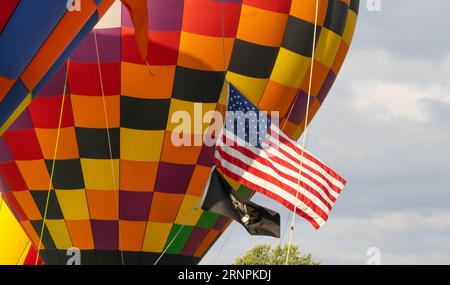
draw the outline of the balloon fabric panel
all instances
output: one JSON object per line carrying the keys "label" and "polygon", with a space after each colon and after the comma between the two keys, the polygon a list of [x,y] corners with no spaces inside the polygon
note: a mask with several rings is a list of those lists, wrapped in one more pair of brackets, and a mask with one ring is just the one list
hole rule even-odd
{"label": "balloon fabric panel", "polygon": [[4,132],[20,114],[30,102],[31,96],[35,94],[48,78],[81,40],[94,26],[106,10],[112,4],[113,0],[94,1],[96,0],[83,1],[83,9],[79,12],[69,12],[66,7],[67,1],[63,0],[56,1],[52,0],[32,1],[26,0],[2,1],[0,16],[0,135]]}

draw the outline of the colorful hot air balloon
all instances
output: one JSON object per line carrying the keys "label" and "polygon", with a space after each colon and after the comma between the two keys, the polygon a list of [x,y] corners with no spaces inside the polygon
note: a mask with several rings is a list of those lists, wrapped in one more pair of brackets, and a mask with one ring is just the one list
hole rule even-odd
{"label": "colorful hot air balloon", "polygon": [[48,79],[52,73],[68,56],[73,49],[94,26],[115,0],[91,0],[83,1],[79,11],[69,12],[68,7],[69,0],[5,0],[0,2],[0,136],[9,125],[15,120],[26,107],[37,92]]}
{"label": "colorful hot air balloon", "polygon": [[[207,111],[224,109],[226,97],[222,91],[225,77],[262,110],[279,111],[283,128],[294,139],[301,134],[305,115],[315,18],[316,0],[148,0],[148,49],[146,61],[142,56],[141,39],[136,35],[127,10],[118,3],[112,7],[108,16],[72,53],[69,60],[38,93],[29,107],[0,139],[0,176],[6,186],[4,197],[35,246],[39,245],[42,226],[45,217],[41,254],[46,264],[63,264],[67,261],[66,250],[74,246],[81,250],[82,264],[152,264],[159,259],[159,264],[194,264],[199,262],[230,222],[227,218],[197,209],[213,163],[214,148],[203,145],[177,147],[171,139],[178,134],[178,124],[173,115],[178,111],[191,113],[192,141],[201,137],[212,119],[203,120]],[[313,74],[310,110],[313,117],[326,96],[343,62],[351,41],[357,17],[358,0],[319,0],[317,23],[317,44]],[[240,186],[240,191],[250,191]],[[201,127],[193,123],[200,121]]]}

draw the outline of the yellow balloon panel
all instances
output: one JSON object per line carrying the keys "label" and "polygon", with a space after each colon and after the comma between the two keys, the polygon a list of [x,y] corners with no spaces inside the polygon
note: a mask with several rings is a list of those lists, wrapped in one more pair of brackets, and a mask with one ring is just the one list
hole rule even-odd
{"label": "yellow balloon panel", "polygon": [[0,197],[0,202],[1,206],[0,211],[0,265],[11,265],[22,264],[25,258],[26,254],[24,254],[30,246],[29,240],[27,236],[24,232],[12,213],[4,201]]}

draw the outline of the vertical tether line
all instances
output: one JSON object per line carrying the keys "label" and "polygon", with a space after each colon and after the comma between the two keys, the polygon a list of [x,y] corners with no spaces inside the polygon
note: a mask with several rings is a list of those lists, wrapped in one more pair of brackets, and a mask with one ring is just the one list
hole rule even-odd
{"label": "vertical tether line", "polygon": [[223,0],[221,2],[221,23],[222,41],[222,45],[223,51],[222,49],[223,55],[223,59],[224,77],[224,82],[226,82],[227,67],[226,64],[226,54],[225,35],[225,20],[224,5]]}
{"label": "vertical tether line", "polygon": [[230,239],[235,228],[233,222],[230,226],[230,227],[228,235],[220,248],[217,253],[213,260],[211,261],[210,265],[214,265],[217,259],[218,259],[229,240]]}
{"label": "vertical tether line", "polygon": [[119,207],[120,209],[119,201],[120,197],[119,196],[119,191],[116,180],[114,163],[113,160],[112,147],[110,134],[106,103],[102,72],[101,68],[97,38],[96,29],[93,29],[96,52],[97,61],[98,69],[100,80],[100,84],[102,96],[103,109],[105,118],[105,122],[107,135],[110,159],[112,175],[113,185],[115,192],[116,190],[115,200],[117,207],[118,229],[118,233],[119,239],[118,246],[121,256],[121,264],[124,265],[124,259],[123,252],[120,248],[120,238],[121,234],[120,227],[120,220]]}
{"label": "vertical tether line", "polygon": [[199,209],[198,207],[194,207],[190,212],[190,213],[183,222],[182,224],[171,240],[164,249],[163,251],[155,262],[154,265],[157,265],[158,263],[161,259],[166,253],[167,251],[179,235],[185,226],[187,222],[192,216],[194,212],[195,211]]}
{"label": "vertical tether line", "polygon": [[[223,57],[224,79],[224,85],[228,83],[226,78],[227,74],[226,48],[225,37],[225,18],[224,5],[223,0],[221,2],[221,17],[222,39]],[[234,229],[233,224],[234,226],[233,222],[230,226],[229,233],[213,260],[212,259],[211,264],[214,264],[217,259],[221,254],[223,250],[230,238]],[[227,104],[225,107],[225,114],[227,111],[229,98],[230,88],[228,85],[227,92],[227,96],[226,100]],[[225,120],[223,125],[222,132],[224,131],[225,125]],[[218,137],[218,139],[220,139],[222,135],[221,133]]]}
{"label": "vertical tether line", "polygon": [[[298,187],[300,187],[301,175],[303,165],[304,151],[306,145],[308,133],[308,126],[309,108],[311,96],[313,72],[314,70],[314,61],[316,45],[317,27],[318,18],[319,0],[316,0],[314,25],[313,38],[312,48],[311,65],[309,81],[307,102],[306,109],[304,129],[302,147],[300,158],[300,163],[298,180],[296,192],[296,201],[298,198],[298,191],[299,193]],[[294,204],[294,210],[292,215],[292,219],[290,235],[288,245],[286,256],[286,260],[285,264],[288,265],[291,246],[295,228],[295,223],[297,207],[298,203]]]}
{"label": "vertical tether line", "polygon": [[42,242],[48,210],[48,208],[52,186],[53,179],[55,171],[56,158],[58,149],[60,134],[63,116],[64,112],[65,100],[67,88],[68,75],[69,71],[70,59],[67,60],[66,70],[62,100],[59,119],[57,132],[53,159],[52,163],[51,172],[47,194],[43,220],[39,237],[39,241],[37,249],[37,253],[35,261],[35,265],[39,264],[38,263]]}
{"label": "vertical tether line", "polygon": [[21,252],[21,253],[17,261],[16,262],[16,266],[19,265],[20,261],[21,261],[24,254],[30,243],[30,241],[27,241],[25,245],[25,246]]}
{"label": "vertical tether line", "polygon": [[[185,226],[187,222],[192,216],[195,211],[200,210],[201,210],[201,205],[196,206],[198,207],[193,207],[189,214],[173,237],[164,249],[163,251],[153,265],[157,265],[161,258],[165,255],[167,251],[179,235]],[[223,55],[224,77],[224,83],[226,83],[226,75],[227,71],[226,64],[226,53],[225,40],[224,11],[224,4],[222,0],[221,3],[221,21],[222,35]],[[200,199],[199,203],[203,202]]]}
{"label": "vertical tether line", "polygon": [[0,213],[1,213],[3,205],[3,195],[2,194],[4,193],[0,193]]}

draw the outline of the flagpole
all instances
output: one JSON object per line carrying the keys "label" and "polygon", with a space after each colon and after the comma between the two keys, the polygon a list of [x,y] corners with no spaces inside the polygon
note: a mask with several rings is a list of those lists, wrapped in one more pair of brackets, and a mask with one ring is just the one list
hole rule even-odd
{"label": "flagpole", "polygon": [[[319,0],[316,0],[315,13],[314,27],[313,36],[312,53],[311,60],[311,65],[309,81],[307,103],[306,108],[304,130],[302,142],[302,149],[300,157],[300,161],[299,174],[298,179],[297,188],[300,187],[301,175],[303,164],[304,154],[304,150],[306,146],[307,139],[308,133],[308,128],[309,108],[311,96],[312,84],[313,73],[314,67],[314,60],[316,45],[317,28],[318,16],[318,10]],[[289,259],[291,246],[294,234],[295,228],[296,213],[297,209],[297,203],[294,206],[293,214],[290,231],[290,235],[288,245],[288,249],[287,249],[285,265],[289,265]],[[298,188],[296,191],[296,200],[298,197]]]}

